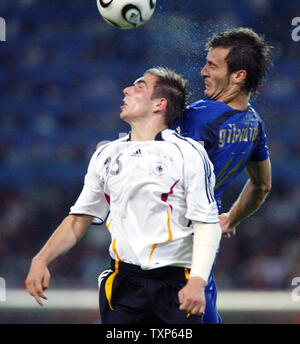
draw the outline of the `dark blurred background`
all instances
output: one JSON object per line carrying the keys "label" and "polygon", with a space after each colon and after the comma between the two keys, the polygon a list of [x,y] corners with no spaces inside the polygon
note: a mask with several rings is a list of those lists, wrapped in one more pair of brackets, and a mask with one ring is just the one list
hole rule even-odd
{"label": "dark blurred background", "polygon": [[[300,14],[300,2],[276,0],[213,0],[158,0],[156,12],[146,25],[135,30],[118,30],[105,23],[100,16],[94,0],[25,0],[17,2],[0,0],[0,16],[6,20],[6,42],[0,42],[0,123],[1,129],[0,154],[0,275],[6,280],[7,288],[22,288],[32,259],[68,212],[80,193],[89,160],[98,143],[104,140],[114,140],[129,129],[119,118],[119,107],[122,102],[122,90],[149,68],[158,65],[168,66],[183,74],[191,81],[192,101],[202,97],[203,85],[199,74],[205,60],[204,45],[208,36],[215,32],[239,26],[250,27],[262,34],[274,48],[274,64],[260,94],[251,102],[265,122],[273,169],[273,189],[261,210],[238,227],[237,235],[230,239],[223,239],[216,269],[216,279],[220,290],[249,289],[290,290],[292,278],[300,275],[300,182],[300,115],[300,43],[292,40],[292,19]],[[91,226],[87,234],[76,247],[50,265],[52,288],[97,288],[97,276],[109,263],[108,247],[109,239],[105,226]],[[243,173],[224,194],[223,203],[225,212],[238,195],[247,177]]]}

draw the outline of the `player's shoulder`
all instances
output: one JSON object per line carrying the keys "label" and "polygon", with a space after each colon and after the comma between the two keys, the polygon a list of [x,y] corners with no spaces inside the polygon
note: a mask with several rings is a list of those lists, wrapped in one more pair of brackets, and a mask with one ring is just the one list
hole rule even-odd
{"label": "player's shoulder", "polygon": [[118,139],[111,141],[102,141],[97,144],[96,151],[94,152],[94,156],[98,158],[103,156],[109,154],[123,143],[126,142],[128,142],[130,138],[130,134],[128,134]]}
{"label": "player's shoulder", "polygon": [[201,99],[187,106],[187,109],[195,110],[210,111],[210,110],[219,111],[227,110],[229,108],[227,104],[223,102],[214,100],[206,99]]}
{"label": "player's shoulder", "polygon": [[249,104],[248,107],[248,113],[252,116],[253,116],[254,119],[261,123],[263,123],[263,120],[259,113],[250,105],[252,104]]}
{"label": "player's shoulder", "polygon": [[167,129],[163,131],[162,135],[164,140],[172,143],[177,145],[183,151],[188,153],[205,152],[205,148],[203,147],[201,143],[189,137],[183,136],[178,133],[174,130],[170,129]]}
{"label": "player's shoulder", "polygon": [[195,119],[199,120],[199,118],[201,118],[206,121],[210,121],[221,115],[221,114],[229,111],[231,107],[227,107],[229,106],[223,102],[207,99],[204,99],[197,101],[187,106],[186,111],[187,109],[187,116],[191,119],[195,118]]}

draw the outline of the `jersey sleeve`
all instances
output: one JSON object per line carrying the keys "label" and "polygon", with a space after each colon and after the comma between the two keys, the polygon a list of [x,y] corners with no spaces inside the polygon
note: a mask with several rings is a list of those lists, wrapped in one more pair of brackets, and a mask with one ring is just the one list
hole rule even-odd
{"label": "jersey sleeve", "polygon": [[97,150],[92,157],[86,174],[84,180],[84,185],[82,190],[77,200],[70,210],[69,214],[78,214],[89,215],[99,219],[103,223],[109,211],[109,205],[105,197],[103,183],[101,180],[100,176],[97,172]]}
{"label": "jersey sleeve", "polygon": [[213,166],[209,159],[205,149],[195,142],[185,158],[184,168],[185,178],[186,199],[187,207],[186,218],[192,221],[196,221],[208,223],[218,223],[218,210],[214,195],[215,176],[213,170]]}
{"label": "jersey sleeve", "polygon": [[262,121],[260,124],[259,131],[259,135],[256,140],[257,142],[251,155],[250,160],[251,161],[257,161],[257,162],[266,160],[269,156],[269,150],[267,144],[267,137],[265,131],[264,123]]}

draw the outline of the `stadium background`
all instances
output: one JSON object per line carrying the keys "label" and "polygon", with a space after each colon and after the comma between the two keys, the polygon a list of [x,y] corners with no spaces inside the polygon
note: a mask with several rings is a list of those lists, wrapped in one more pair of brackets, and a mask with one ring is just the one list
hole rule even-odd
{"label": "stadium background", "polygon": [[[0,42],[0,117],[1,129],[0,152],[0,276],[6,280],[7,296],[10,289],[24,290],[24,283],[31,260],[67,213],[79,194],[89,159],[99,141],[115,139],[129,128],[118,119],[123,89],[150,67],[163,64],[182,73],[191,81],[192,101],[202,97],[203,86],[199,74],[205,58],[204,45],[206,38],[214,32],[238,26],[250,27],[265,35],[267,41],[274,46],[274,65],[258,97],[251,102],[265,120],[272,162],[273,176],[273,190],[261,210],[239,226],[237,236],[222,241],[215,275],[220,292],[224,291],[263,290],[292,292],[292,279],[300,275],[300,186],[299,182],[300,160],[299,112],[300,104],[300,43],[292,40],[292,19],[300,14],[300,1],[262,0],[213,0],[158,0],[156,12],[145,26],[135,30],[123,31],[111,27],[100,18],[94,0],[53,0],[48,2],[40,0],[25,0],[18,2],[2,0],[0,4],[0,16],[6,20],[6,42]],[[109,265],[107,249],[110,240],[105,226],[92,226],[82,241],[66,255],[51,264],[51,289],[97,290],[97,274]],[[5,309],[6,302],[0,302],[0,323],[39,322],[39,313]],[[224,194],[223,203],[225,212],[237,196],[247,177],[244,173]],[[53,313],[47,322],[89,322],[92,315]],[[224,314],[226,322],[269,322],[276,321],[269,314],[262,318],[249,317],[241,318]],[[298,313],[287,319],[277,314],[276,322],[300,322]],[[23,299],[29,298],[24,291]]]}

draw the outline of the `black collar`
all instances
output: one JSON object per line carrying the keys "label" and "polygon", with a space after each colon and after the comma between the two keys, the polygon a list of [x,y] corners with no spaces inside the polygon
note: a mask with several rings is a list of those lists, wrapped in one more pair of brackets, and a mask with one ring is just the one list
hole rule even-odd
{"label": "black collar", "polygon": [[[156,135],[154,140],[157,141],[164,141],[163,137],[162,136],[162,132],[165,130],[167,129],[165,129],[163,130]],[[131,132],[129,132],[127,142],[131,141]]]}

